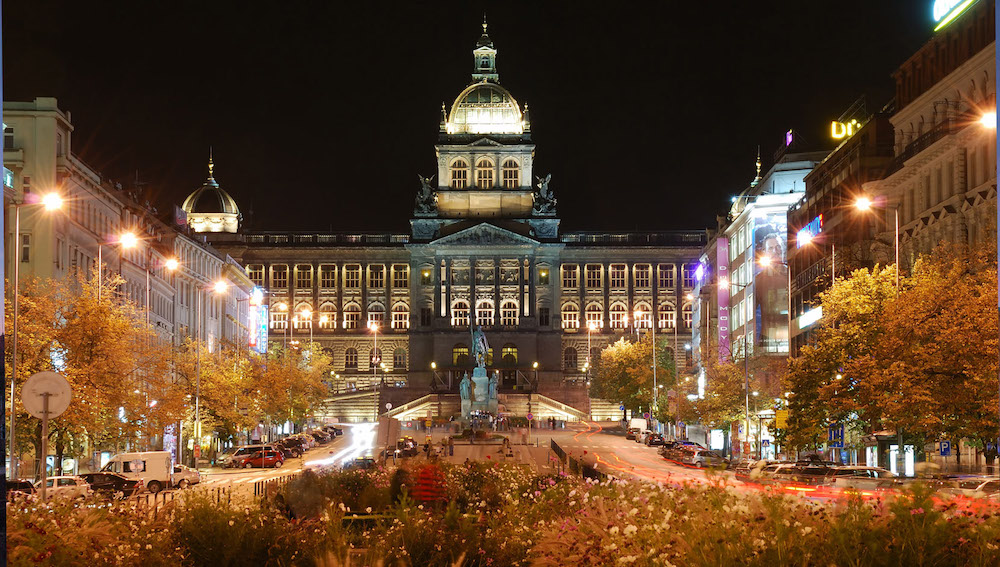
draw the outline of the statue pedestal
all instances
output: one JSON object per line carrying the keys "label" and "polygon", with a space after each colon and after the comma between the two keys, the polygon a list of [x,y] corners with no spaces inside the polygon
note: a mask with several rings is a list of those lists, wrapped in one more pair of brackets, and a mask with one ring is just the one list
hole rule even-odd
{"label": "statue pedestal", "polygon": [[471,378],[473,386],[469,400],[462,400],[462,416],[467,418],[472,411],[488,412],[495,415],[497,412],[497,402],[496,398],[490,399],[489,394],[489,378],[485,368],[479,367],[475,367],[473,371]]}
{"label": "statue pedestal", "polygon": [[461,416],[466,419],[470,414],[472,410],[472,401],[467,399],[461,399]]}

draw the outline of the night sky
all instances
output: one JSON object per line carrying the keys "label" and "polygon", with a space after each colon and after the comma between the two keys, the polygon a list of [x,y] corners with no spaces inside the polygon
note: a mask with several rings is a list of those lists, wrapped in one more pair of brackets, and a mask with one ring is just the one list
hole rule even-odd
{"label": "night sky", "polygon": [[729,197],[750,183],[758,144],[767,166],[786,129],[796,129],[809,150],[830,148],[827,126],[861,95],[869,95],[871,111],[892,97],[891,73],[931,36],[930,0],[575,2],[116,2],[64,2],[21,0],[3,2],[3,99],[23,101],[39,96],[58,96],[61,109],[72,111],[74,152],[106,176],[130,186],[137,177],[160,210],[169,210],[204,181],[209,147],[214,147],[217,181],[236,198],[254,230],[386,230],[407,232],[419,175],[436,174],[433,146],[437,138],[442,101],[449,105],[470,80],[472,56],[485,9],[495,46],[501,83],[530,108],[536,175],[550,173],[564,230],[703,229],[728,209]]}

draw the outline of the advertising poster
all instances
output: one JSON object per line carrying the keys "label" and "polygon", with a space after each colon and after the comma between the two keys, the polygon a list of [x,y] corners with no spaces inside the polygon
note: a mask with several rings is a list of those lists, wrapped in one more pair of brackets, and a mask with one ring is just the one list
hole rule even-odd
{"label": "advertising poster", "polygon": [[[754,336],[755,344],[763,348],[764,352],[788,352],[787,309],[788,305],[787,284],[788,280],[787,255],[787,221],[785,212],[765,216],[757,219],[754,228],[755,270],[754,287],[754,305],[756,326]],[[759,260],[766,257],[771,261],[765,265]]]}
{"label": "advertising poster", "polygon": [[[730,308],[729,304],[730,298],[730,290],[717,285],[718,321],[718,349],[720,363],[730,357]],[[729,279],[729,240],[725,237],[719,237],[717,241],[717,280],[724,278]]]}

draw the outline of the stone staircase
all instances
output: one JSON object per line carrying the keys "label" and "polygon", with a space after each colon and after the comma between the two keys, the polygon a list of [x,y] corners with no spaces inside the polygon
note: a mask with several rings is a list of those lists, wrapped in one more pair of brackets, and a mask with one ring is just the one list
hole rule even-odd
{"label": "stone staircase", "polygon": [[590,415],[592,420],[597,421],[621,421],[623,412],[619,409],[620,403],[601,399],[596,399],[590,398]]}
{"label": "stone staircase", "polygon": [[322,402],[315,412],[316,419],[340,422],[358,422],[371,421],[375,419],[377,410],[379,406],[381,397],[376,390],[363,390],[336,394]]}

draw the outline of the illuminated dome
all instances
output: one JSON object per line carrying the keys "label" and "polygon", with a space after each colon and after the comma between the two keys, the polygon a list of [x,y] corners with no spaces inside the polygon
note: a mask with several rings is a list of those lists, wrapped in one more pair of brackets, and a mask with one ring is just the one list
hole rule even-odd
{"label": "illuminated dome", "polygon": [[510,93],[498,84],[489,82],[481,82],[469,86],[457,97],[447,118],[446,128],[447,134],[524,134],[525,124],[519,105]]}
{"label": "illuminated dome", "polygon": [[209,176],[204,185],[193,192],[185,199],[182,208],[187,215],[188,222],[195,232],[237,232],[241,215],[235,200],[219,186],[213,176],[214,163],[210,157],[209,164]]}

